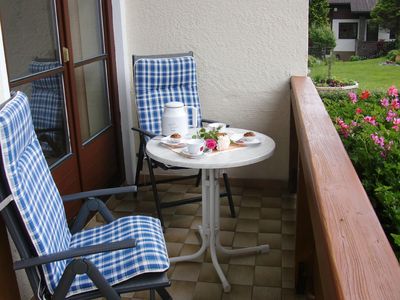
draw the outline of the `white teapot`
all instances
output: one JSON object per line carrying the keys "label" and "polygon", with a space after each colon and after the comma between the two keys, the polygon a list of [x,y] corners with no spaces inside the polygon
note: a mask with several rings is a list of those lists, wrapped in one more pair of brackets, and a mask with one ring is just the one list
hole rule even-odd
{"label": "white teapot", "polygon": [[184,106],[184,104],[180,102],[170,102],[165,104],[164,109],[162,117],[162,133],[164,136],[168,136],[174,133],[179,133],[183,137],[188,133],[189,125],[187,109],[193,109],[192,118],[192,123],[191,127],[196,128],[197,126],[197,108],[192,106]]}

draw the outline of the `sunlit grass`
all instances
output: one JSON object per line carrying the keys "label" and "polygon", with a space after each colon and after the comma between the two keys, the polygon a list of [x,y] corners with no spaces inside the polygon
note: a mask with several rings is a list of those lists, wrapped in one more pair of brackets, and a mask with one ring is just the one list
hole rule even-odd
{"label": "sunlit grass", "polygon": [[[386,90],[389,86],[394,85],[400,89],[400,66],[381,65],[381,63],[385,61],[385,58],[378,58],[376,59],[371,59],[360,61],[350,62],[336,61],[332,67],[332,75],[339,79],[343,79],[354,80],[358,82],[360,89],[382,89]],[[327,76],[327,66],[323,64],[311,68],[311,77],[320,76]]]}

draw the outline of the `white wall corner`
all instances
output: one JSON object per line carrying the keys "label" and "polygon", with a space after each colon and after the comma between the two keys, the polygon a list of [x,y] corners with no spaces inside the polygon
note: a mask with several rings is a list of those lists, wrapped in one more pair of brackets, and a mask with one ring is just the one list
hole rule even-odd
{"label": "white wall corner", "polygon": [[113,14],[113,26],[114,30],[116,62],[118,86],[119,102],[121,117],[121,127],[126,180],[128,184],[133,184],[135,175],[136,158],[135,149],[134,135],[131,129],[133,124],[132,111],[132,105],[130,93],[130,82],[131,78],[129,66],[129,54],[126,45],[126,32],[125,9],[125,1],[116,0],[112,0]]}
{"label": "white wall corner", "polygon": [[5,55],[4,52],[2,35],[1,28],[1,23],[0,25],[0,103],[1,103],[5,101],[10,97],[10,93],[8,81],[8,77],[5,59]]}

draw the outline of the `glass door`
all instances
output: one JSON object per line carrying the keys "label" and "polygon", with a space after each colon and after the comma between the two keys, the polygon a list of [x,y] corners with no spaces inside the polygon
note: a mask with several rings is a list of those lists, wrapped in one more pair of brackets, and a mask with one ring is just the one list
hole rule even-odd
{"label": "glass door", "polygon": [[110,182],[120,170],[119,149],[116,138],[118,134],[114,109],[116,87],[111,79],[115,76],[112,59],[112,31],[107,25],[111,15],[110,1],[94,0],[68,0],[68,19],[71,45],[70,52],[73,81],[73,93],[78,113],[79,122],[77,123],[78,151],[80,155],[81,179],[84,190],[103,186]]}
{"label": "glass door", "polygon": [[[111,12],[111,0],[22,0],[16,1],[0,0],[0,12],[7,66],[11,90],[19,90],[25,92],[29,98],[34,126],[47,161],[52,171],[53,176],[62,194],[77,192],[83,190],[106,187],[120,182],[122,176],[121,147],[117,109],[115,61],[113,54],[113,42]],[[68,215],[75,215],[80,204],[67,207]]]}
{"label": "glass door", "polygon": [[[29,98],[32,118],[36,133],[47,161],[52,170],[52,174],[61,193],[68,193],[80,191],[81,185],[79,177],[78,159],[76,154],[75,131],[72,115],[72,108],[70,104],[70,94],[68,86],[69,76],[63,55],[63,38],[60,32],[60,22],[56,2],[51,0],[24,0],[16,1],[0,0],[0,19],[2,24],[4,45],[10,87],[11,91],[23,91]],[[70,214],[75,214],[78,205],[68,207]]]}

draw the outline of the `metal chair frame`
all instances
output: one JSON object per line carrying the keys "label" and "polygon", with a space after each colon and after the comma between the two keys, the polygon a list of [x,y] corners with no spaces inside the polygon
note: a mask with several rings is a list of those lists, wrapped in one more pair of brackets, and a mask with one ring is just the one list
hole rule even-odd
{"label": "metal chair frame", "polygon": [[[157,187],[157,184],[166,183],[196,178],[196,186],[198,186],[201,180],[201,170],[199,170],[198,175],[193,175],[176,177],[160,180],[156,180],[154,169],[159,167],[164,170],[182,170],[187,168],[168,166],[152,159],[146,154],[146,138],[153,138],[157,136],[154,133],[141,129],[139,123],[139,127],[132,127],[131,129],[139,134],[139,151],[137,155],[138,160],[137,161],[135,181],[136,187],[152,185],[153,196],[155,200],[157,213],[162,225],[164,225],[161,209],[171,207],[202,201],[201,196],[163,203],[160,199]],[[193,52],[192,51],[185,53],[181,53],[157,55],[140,55],[142,56],[133,55],[133,78],[135,78],[135,70],[134,66],[137,60],[147,58],[169,58],[185,56],[193,56]],[[234,205],[229,180],[228,175],[223,172],[223,178],[225,186],[226,192],[221,193],[219,197],[228,197],[228,202],[230,207],[231,217],[236,217]],[[150,183],[140,183],[140,174],[143,168],[143,161],[146,160],[149,172]],[[218,122],[218,121],[202,118],[202,127],[204,124]],[[135,99],[136,108],[137,106],[136,97]],[[139,121],[139,117],[137,114],[137,118]]]}
{"label": "metal chair frame", "polygon": [[[97,253],[106,252],[135,247],[136,241],[132,239],[109,243],[70,249],[60,252],[42,256],[38,256],[13,200],[5,173],[2,159],[0,156],[0,211],[8,231],[22,260],[14,262],[14,270],[25,269],[31,287],[38,299],[94,299],[102,296],[112,300],[121,299],[119,294],[144,290],[150,290],[150,299],[155,299],[155,291],[164,300],[172,299],[166,289],[170,284],[166,271],[157,273],[146,273],[112,286],[106,280],[95,265],[83,256]],[[117,194],[137,192],[136,186],[128,186],[77,193],[62,197],[63,202],[85,200],[77,216],[70,227],[71,234],[78,232],[83,229],[89,216],[98,211],[107,223],[113,222],[114,217],[99,197]],[[66,268],[53,295],[49,292],[45,282],[45,278],[41,266],[46,264],[65,259],[73,259]],[[95,284],[98,289],[74,295],[66,298],[67,294],[74,279],[77,274],[86,274]],[[1,109],[8,101],[0,105]]]}

